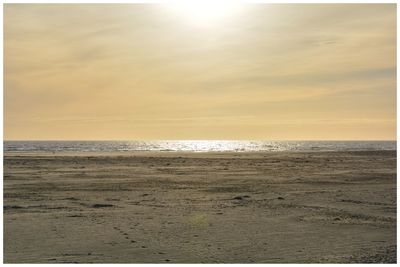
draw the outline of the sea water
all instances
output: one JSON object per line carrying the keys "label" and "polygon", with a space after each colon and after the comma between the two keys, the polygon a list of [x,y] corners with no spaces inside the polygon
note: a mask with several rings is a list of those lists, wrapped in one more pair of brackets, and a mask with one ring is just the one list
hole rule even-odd
{"label": "sea water", "polygon": [[160,151],[171,152],[175,151],[194,152],[254,152],[277,151],[356,151],[379,150],[396,150],[396,141],[255,141],[213,140],[163,140],[161,141],[4,141],[4,151],[9,152],[17,151],[22,152],[66,152],[70,151],[75,152],[107,152],[130,151]]}

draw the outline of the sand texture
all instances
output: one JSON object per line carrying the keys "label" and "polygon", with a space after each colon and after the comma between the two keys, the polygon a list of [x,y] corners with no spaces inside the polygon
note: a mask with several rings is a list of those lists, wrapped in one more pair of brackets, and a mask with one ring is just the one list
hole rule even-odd
{"label": "sand texture", "polygon": [[6,153],[4,157],[4,262],[9,263],[215,263],[247,263],[396,262],[396,151],[367,151],[363,152],[309,152],[233,153],[128,153],[90,154],[86,153],[42,154]]}

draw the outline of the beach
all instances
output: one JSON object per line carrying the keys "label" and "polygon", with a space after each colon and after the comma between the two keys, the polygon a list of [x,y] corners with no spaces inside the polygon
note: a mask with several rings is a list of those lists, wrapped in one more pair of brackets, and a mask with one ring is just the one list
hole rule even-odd
{"label": "beach", "polygon": [[60,152],[54,153],[4,152],[4,263],[276,263],[327,263],[396,262],[396,151],[337,151],[333,152],[279,152],[247,153],[219,152],[212,153],[178,152],[110,152],[97,153]]}

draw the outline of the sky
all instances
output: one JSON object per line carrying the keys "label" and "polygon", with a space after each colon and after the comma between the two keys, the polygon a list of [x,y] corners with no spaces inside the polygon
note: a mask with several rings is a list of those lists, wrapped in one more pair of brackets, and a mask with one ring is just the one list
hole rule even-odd
{"label": "sky", "polygon": [[101,140],[232,139],[281,140],[396,140],[396,4],[268,4],[222,5],[121,4],[4,4],[4,140]]}

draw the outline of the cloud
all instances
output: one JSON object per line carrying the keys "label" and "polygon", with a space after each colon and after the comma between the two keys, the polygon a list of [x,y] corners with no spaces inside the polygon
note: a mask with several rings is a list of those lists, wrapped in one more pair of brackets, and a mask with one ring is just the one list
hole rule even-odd
{"label": "cloud", "polygon": [[[326,119],[333,125],[351,119],[354,125],[363,124],[373,128],[381,122],[395,124],[396,97],[396,6],[392,4],[352,5],[302,5],[283,4],[246,6],[235,18],[212,27],[200,28],[180,20],[159,5],[122,5],[118,4],[98,5],[89,4],[63,5],[5,4],[4,19],[4,68],[5,134],[9,138],[25,136],[24,138],[54,137],[64,139],[71,133],[62,128],[68,124],[76,135],[102,132],[102,137],[117,136],[126,139],[147,138],[166,135],[172,136],[172,125],[191,136],[207,136],[215,130],[230,137],[252,135],[249,124],[261,127],[258,136],[264,132],[263,125],[271,125],[280,120],[290,129],[312,135],[317,132],[324,136],[329,136],[323,125]],[[395,138],[394,127],[385,127],[386,131],[374,132],[380,136]],[[320,129],[301,129],[298,121],[320,124]],[[235,131],[205,127],[214,124],[233,127]],[[199,128],[187,129],[185,125],[202,125],[201,133],[193,133]],[[355,126],[352,137],[357,133],[364,137],[365,131]],[[347,139],[345,132],[337,130],[336,135]],[[154,132],[136,129],[151,126]],[[288,132],[283,127],[274,134]],[[105,125],[111,125],[116,129],[107,129]],[[90,124],[92,131],[83,125]]]}

